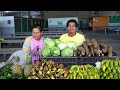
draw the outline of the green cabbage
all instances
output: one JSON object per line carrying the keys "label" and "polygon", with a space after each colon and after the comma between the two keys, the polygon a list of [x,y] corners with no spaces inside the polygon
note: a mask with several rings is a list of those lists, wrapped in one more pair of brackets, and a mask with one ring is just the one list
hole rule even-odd
{"label": "green cabbage", "polygon": [[60,43],[62,42],[58,39],[53,40],[55,41],[55,45],[58,46],[59,42]]}
{"label": "green cabbage", "polygon": [[41,52],[41,56],[45,57],[50,56],[51,56],[51,53],[49,48],[48,47],[44,47],[46,48],[43,48]]}
{"label": "green cabbage", "polygon": [[59,49],[61,50],[65,48],[66,46],[67,48],[67,44],[62,42],[60,43],[59,43],[57,47],[61,48]]}
{"label": "green cabbage", "polygon": [[73,41],[69,41],[66,43],[68,47],[73,49],[74,50],[78,49],[77,48],[76,43]]}
{"label": "green cabbage", "polygon": [[60,54],[60,49],[57,47],[53,47],[51,50],[51,55],[54,56],[59,56]]}
{"label": "green cabbage", "polygon": [[68,47],[67,47],[62,50],[61,51],[61,56],[65,57],[66,56],[73,56],[73,49]]}
{"label": "green cabbage", "polygon": [[44,39],[45,48],[46,47],[51,48],[55,47],[55,43],[54,40],[48,37]]}

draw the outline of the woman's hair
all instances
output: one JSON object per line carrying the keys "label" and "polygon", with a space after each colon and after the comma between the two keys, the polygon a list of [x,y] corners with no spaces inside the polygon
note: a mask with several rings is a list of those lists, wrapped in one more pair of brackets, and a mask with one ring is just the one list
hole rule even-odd
{"label": "woman's hair", "polygon": [[32,26],[32,30],[34,28],[38,28],[41,33],[43,30],[43,28],[39,25],[41,24],[36,24]]}
{"label": "woman's hair", "polygon": [[78,26],[77,21],[73,19],[71,19],[67,22],[67,26],[68,28],[68,24],[71,22],[75,23],[76,27]]}

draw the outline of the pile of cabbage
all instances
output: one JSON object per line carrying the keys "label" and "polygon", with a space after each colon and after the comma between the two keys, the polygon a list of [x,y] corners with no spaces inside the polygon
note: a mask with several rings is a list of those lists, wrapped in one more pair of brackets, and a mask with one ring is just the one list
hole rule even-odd
{"label": "pile of cabbage", "polygon": [[61,56],[66,57],[73,56],[73,50],[76,50],[77,48],[76,43],[74,41],[70,41],[66,43],[61,42],[59,39],[52,39],[48,37],[46,37],[45,39],[44,37],[44,42],[45,46],[43,50],[40,52],[42,53],[40,53],[42,57],[55,56]]}

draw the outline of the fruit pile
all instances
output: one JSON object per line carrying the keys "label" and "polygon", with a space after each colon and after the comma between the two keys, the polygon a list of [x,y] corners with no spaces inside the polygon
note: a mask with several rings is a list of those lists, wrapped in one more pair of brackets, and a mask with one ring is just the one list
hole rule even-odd
{"label": "fruit pile", "polygon": [[120,79],[120,60],[104,60],[101,62],[100,71],[101,72],[100,75],[101,79]]}
{"label": "fruit pile", "polygon": [[89,64],[83,65],[73,65],[66,67],[62,64],[58,64],[52,60],[48,60],[44,59],[40,61],[41,60],[36,60],[35,63],[35,65],[32,65],[30,62],[31,60],[29,56],[26,60],[28,60],[27,61],[26,65],[23,67],[18,63],[19,59],[19,57],[15,57],[12,61],[12,62],[0,68],[0,79],[120,79],[120,60],[103,60],[98,64],[99,68],[98,69],[97,64],[95,68],[94,66]]}
{"label": "fruit pile", "polygon": [[48,60],[43,60],[39,63],[41,64],[35,65],[32,69],[32,71],[30,76],[28,76],[28,79],[66,79],[68,75],[68,71],[69,72],[67,68],[66,67],[65,69],[63,64],[59,64],[59,65],[55,63],[55,62],[51,60],[47,61]]}
{"label": "fruit pile", "polygon": [[93,66],[88,64],[86,65],[72,65],[69,71],[68,79],[100,79],[99,74],[99,70]]}

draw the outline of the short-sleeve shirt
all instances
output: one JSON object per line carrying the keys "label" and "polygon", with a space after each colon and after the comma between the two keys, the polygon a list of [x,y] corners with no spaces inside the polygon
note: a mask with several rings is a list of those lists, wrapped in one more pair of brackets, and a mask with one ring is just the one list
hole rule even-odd
{"label": "short-sleeve shirt", "polygon": [[85,39],[84,35],[78,33],[77,32],[75,36],[71,37],[68,36],[68,33],[61,35],[60,40],[61,42],[65,42],[72,41],[76,42],[77,46],[81,45],[85,40]]}
{"label": "short-sleeve shirt", "polygon": [[28,36],[25,40],[23,45],[22,50],[29,50],[30,51],[31,44],[32,38],[32,36]]}

